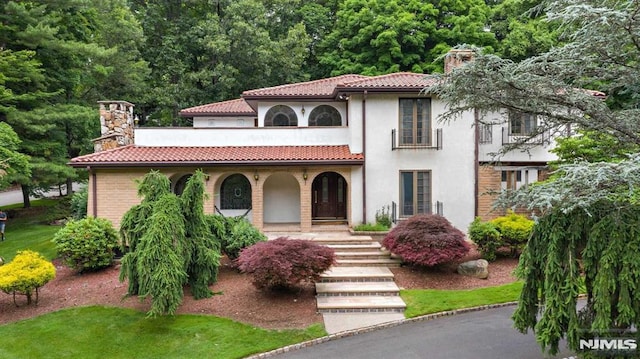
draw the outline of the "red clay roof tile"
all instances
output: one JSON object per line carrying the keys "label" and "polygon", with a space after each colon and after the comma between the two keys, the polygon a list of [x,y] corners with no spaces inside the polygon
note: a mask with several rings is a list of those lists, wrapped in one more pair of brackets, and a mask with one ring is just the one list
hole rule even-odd
{"label": "red clay roof tile", "polygon": [[218,147],[180,147],[172,146],[150,147],[130,145],[105,151],[73,158],[69,164],[75,167],[94,166],[116,167],[121,166],[146,166],[218,165],[292,164],[309,163],[326,163],[359,164],[364,161],[363,155],[351,153],[348,145],[320,146],[240,146]]}
{"label": "red clay roof tile", "polygon": [[189,108],[181,110],[179,114],[183,116],[224,115],[231,116],[256,116],[256,112],[246,103],[244,99],[237,99],[233,100],[207,104]]}
{"label": "red clay roof tile", "polygon": [[367,76],[361,75],[348,74],[329,78],[292,84],[288,84],[272,87],[250,90],[243,92],[242,97],[247,98],[274,97],[332,97],[337,86],[349,82],[368,78]]}
{"label": "red clay roof tile", "polygon": [[430,78],[428,74],[410,73],[404,72],[403,72],[377,76],[349,82],[338,86],[338,90],[362,89],[383,90],[387,90],[391,89],[396,90],[400,90],[404,89],[411,90],[420,90],[426,87],[434,84],[436,80],[434,78]]}

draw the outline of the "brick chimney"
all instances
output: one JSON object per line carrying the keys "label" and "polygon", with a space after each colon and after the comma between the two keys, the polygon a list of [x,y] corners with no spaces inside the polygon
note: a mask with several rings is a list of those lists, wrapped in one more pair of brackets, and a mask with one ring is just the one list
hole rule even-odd
{"label": "brick chimney", "polygon": [[98,152],[123,146],[134,144],[134,120],[133,109],[134,105],[125,101],[98,101],[100,118],[101,132],[101,137],[94,139],[94,152]]}
{"label": "brick chimney", "polygon": [[473,50],[467,49],[452,49],[445,55],[444,66],[444,70],[445,74],[450,73],[454,69],[459,67],[468,62],[472,61],[474,57],[474,53]]}

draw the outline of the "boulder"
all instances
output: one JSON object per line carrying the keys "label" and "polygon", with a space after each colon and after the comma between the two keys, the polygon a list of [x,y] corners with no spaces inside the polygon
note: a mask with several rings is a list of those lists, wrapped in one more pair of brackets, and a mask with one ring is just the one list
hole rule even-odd
{"label": "boulder", "polygon": [[458,265],[457,270],[459,274],[473,277],[483,279],[487,279],[489,274],[488,269],[488,262],[483,259],[474,260],[465,262]]}

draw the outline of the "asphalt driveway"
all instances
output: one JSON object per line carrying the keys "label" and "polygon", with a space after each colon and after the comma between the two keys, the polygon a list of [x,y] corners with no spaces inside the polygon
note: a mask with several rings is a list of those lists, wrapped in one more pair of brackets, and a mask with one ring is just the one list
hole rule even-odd
{"label": "asphalt driveway", "polygon": [[532,333],[523,335],[513,328],[511,316],[516,306],[499,308],[467,313],[425,321],[409,323],[390,328],[352,336],[275,356],[280,359],[290,358],[319,359],[333,358],[366,359],[382,358],[425,359],[456,358],[489,359],[516,358],[520,359],[563,358],[571,357],[572,353],[566,349],[564,341],[560,344],[561,352],[555,356],[544,356]]}

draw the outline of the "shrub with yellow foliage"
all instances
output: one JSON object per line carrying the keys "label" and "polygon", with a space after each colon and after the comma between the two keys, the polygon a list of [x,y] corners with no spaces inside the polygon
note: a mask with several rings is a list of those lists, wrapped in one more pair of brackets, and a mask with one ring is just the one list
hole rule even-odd
{"label": "shrub with yellow foliage", "polygon": [[55,277],[55,268],[53,264],[45,259],[43,256],[36,252],[28,250],[18,252],[14,259],[9,263],[0,267],[0,290],[8,294],[13,294],[15,304],[15,295],[19,294],[27,296],[27,304],[31,304],[34,291],[36,293],[35,302],[37,306],[38,296],[38,289]]}

